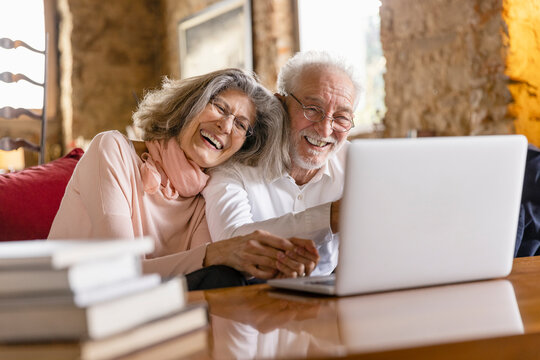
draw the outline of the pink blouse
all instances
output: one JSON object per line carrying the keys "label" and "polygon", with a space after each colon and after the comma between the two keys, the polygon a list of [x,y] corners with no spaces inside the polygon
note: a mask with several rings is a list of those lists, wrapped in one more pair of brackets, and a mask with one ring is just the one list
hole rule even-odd
{"label": "pink blouse", "polygon": [[145,194],[140,172],[142,161],[137,154],[131,141],[117,131],[109,131],[98,134],[92,141],[88,149],[77,165],[65,193],[51,228],[48,239],[83,238],[133,238],[150,235],[155,241],[155,251],[147,255],[143,261],[144,272],[151,273],[156,272],[164,276],[183,274],[202,268],[207,245],[211,240],[206,222],[204,198],[200,194],[194,197],[171,200],[164,197],[160,191],[153,194]]}

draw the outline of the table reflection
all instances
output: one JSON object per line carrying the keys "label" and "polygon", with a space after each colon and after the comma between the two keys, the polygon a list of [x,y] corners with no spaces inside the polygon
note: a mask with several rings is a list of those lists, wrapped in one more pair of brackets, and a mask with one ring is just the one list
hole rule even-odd
{"label": "table reflection", "polygon": [[282,293],[273,293],[266,290],[258,290],[255,286],[253,290],[245,288],[229,291],[226,298],[222,297],[220,293],[210,292],[205,293],[206,299],[209,305],[213,340],[212,357],[218,359],[282,358],[316,356],[323,354],[333,355],[337,353],[344,353],[345,350],[341,343],[337,326],[337,314],[335,301],[328,298],[303,297]]}
{"label": "table reflection", "polygon": [[497,280],[339,298],[313,297],[283,292],[255,289],[250,293],[238,291],[225,298],[218,293],[207,292],[206,297],[210,308],[213,343],[212,356],[217,359],[280,358],[293,358],[333,356],[362,353],[509,335],[523,333],[523,325],[511,283],[505,280]]}
{"label": "table reflection", "polygon": [[342,341],[351,352],[367,352],[412,347],[518,334],[525,332],[512,285],[508,280],[496,280],[404,291],[352,298],[345,298],[338,301],[339,325],[342,332]]}

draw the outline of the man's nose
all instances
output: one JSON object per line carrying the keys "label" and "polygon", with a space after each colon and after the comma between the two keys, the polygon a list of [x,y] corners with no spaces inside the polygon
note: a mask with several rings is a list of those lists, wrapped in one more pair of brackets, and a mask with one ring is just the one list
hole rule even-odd
{"label": "man's nose", "polygon": [[321,137],[329,137],[333,132],[333,119],[329,116],[325,116],[325,118],[319,122],[315,123],[315,127],[318,133]]}

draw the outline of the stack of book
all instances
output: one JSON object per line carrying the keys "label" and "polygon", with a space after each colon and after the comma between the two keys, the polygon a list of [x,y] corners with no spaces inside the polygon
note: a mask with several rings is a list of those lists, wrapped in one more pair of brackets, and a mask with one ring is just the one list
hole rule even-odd
{"label": "stack of book", "polygon": [[37,354],[43,356],[45,350],[55,348],[54,354],[59,355],[59,350],[72,354],[74,358],[98,360],[125,355],[157,344],[176,339],[176,343],[186,343],[193,352],[206,346],[206,331],[196,331],[205,327],[209,321],[205,305],[186,305],[186,285],[183,276],[162,280],[158,274],[142,275],[140,258],[153,250],[153,241],[148,238],[133,240],[106,240],[102,241],[64,240],[42,240],[0,243],[0,345],[0,357],[12,355],[20,358]]}

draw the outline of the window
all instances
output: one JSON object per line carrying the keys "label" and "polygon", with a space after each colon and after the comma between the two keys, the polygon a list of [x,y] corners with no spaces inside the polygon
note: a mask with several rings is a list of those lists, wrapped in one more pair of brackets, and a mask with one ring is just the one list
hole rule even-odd
{"label": "window", "polygon": [[355,115],[355,127],[350,133],[374,131],[374,124],[380,124],[386,112],[384,100],[385,93],[383,76],[386,62],[382,52],[382,48],[380,40],[380,25],[379,8],[382,3],[378,0],[334,0],[330,2],[326,0],[298,0],[298,18],[300,50],[325,50],[346,58],[357,67],[363,87],[363,91]]}
{"label": "window", "polygon": [[[21,40],[39,50],[45,50],[45,31],[44,8],[43,0],[19,0],[15,1],[0,1],[0,13],[4,15],[0,24],[0,39],[5,37],[15,40]],[[0,48],[0,73],[8,71],[14,73],[23,73],[33,80],[42,83],[44,79],[44,56],[30,51],[22,47],[15,49],[8,49]],[[28,85],[26,81],[20,81],[16,83],[10,83],[0,82],[0,107],[9,106],[16,108],[20,107],[27,108],[41,108],[43,103],[43,90],[37,86]]]}

